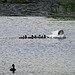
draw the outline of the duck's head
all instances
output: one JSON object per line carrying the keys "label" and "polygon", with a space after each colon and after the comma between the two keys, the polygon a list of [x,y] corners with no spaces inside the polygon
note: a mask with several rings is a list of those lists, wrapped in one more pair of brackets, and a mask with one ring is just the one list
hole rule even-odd
{"label": "duck's head", "polygon": [[12,64],[13,67],[16,67],[14,66],[16,65]]}

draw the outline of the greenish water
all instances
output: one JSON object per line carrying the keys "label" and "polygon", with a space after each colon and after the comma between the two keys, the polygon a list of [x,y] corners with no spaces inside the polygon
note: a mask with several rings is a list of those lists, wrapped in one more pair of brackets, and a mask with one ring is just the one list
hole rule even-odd
{"label": "greenish water", "polygon": [[[72,18],[70,19],[75,19],[75,12],[70,12],[69,9],[70,11],[70,7],[67,12],[63,10],[62,10],[60,7],[58,11],[55,11],[57,10],[56,6],[57,7],[56,5],[58,4],[54,3],[53,6],[51,6],[51,2],[50,1],[46,1],[44,2],[38,2],[32,3],[22,4],[18,4],[4,3],[0,3],[0,16],[44,16],[56,18],[70,18],[68,19]],[[61,12],[59,12],[60,8],[61,10]]]}

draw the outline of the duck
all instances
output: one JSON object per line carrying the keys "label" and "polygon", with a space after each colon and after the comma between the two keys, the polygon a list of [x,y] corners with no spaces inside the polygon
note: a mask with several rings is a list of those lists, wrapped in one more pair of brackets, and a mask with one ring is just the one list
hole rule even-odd
{"label": "duck", "polygon": [[16,69],[15,70],[15,66],[16,65],[12,64],[12,68],[9,70],[13,72],[11,73],[15,73]]}

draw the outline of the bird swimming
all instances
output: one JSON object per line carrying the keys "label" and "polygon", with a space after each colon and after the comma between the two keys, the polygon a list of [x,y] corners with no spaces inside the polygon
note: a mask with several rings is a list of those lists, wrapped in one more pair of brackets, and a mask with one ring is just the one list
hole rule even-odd
{"label": "bird swimming", "polygon": [[15,66],[16,65],[12,64],[12,68],[9,70],[13,72],[11,73],[15,73],[16,69],[15,70]]}

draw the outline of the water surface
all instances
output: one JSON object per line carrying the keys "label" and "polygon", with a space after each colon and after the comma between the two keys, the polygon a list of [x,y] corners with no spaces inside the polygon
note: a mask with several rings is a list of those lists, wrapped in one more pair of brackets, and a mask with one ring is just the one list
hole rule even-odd
{"label": "water surface", "polygon": [[54,19],[50,18],[40,17],[0,17],[0,38],[11,37],[17,37],[25,35],[40,35],[38,34],[45,35],[49,35],[51,31],[62,29],[64,30],[66,37],[67,38],[62,40],[54,39],[0,39],[0,72],[1,75],[12,75],[12,72],[9,71],[10,68],[13,63],[16,65],[16,71],[14,75],[75,75],[75,21],[58,21]]}

